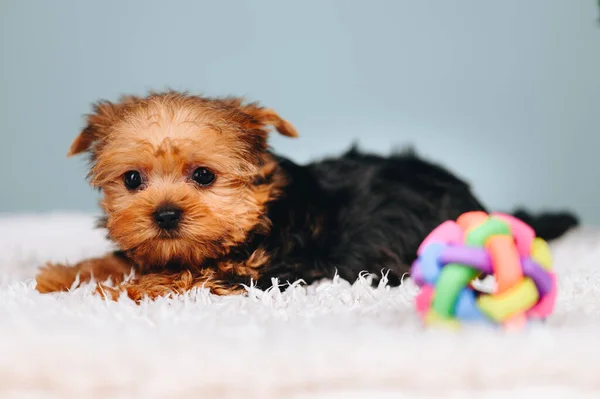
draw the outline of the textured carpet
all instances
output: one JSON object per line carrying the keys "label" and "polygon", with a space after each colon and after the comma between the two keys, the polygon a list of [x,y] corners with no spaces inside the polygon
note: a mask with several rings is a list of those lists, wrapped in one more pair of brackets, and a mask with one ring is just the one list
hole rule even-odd
{"label": "textured carpet", "polygon": [[522,333],[505,334],[481,328],[469,328],[458,333],[422,330],[411,304],[417,289],[409,280],[397,288],[371,288],[364,278],[352,285],[343,281],[328,282],[306,288],[297,286],[284,292],[251,290],[248,296],[216,297],[202,291],[137,306],[130,301],[106,302],[91,294],[90,286],[65,293],[40,296],[34,289],[35,268],[45,261],[73,261],[102,253],[110,248],[101,230],[94,230],[91,215],[58,215],[0,216],[0,398],[159,398],[300,398],[517,397],[600,397],[600,230],[579,228],[552,245],[560,288],[556,314],[546,323]]}

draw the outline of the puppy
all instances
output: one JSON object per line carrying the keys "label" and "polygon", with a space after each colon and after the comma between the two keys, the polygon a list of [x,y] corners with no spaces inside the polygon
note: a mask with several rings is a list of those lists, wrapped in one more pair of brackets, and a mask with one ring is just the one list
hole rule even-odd
{"label": "puppy", "polygon": [[[466,183],[442,167],[424,160],[409,152],[386,157],[360,153],[355,148],[342,156],[301,166],[270,151],[267,138],[272,128],[286,137],[297,137],[295,128],[271,109],[236,98],[209,98],[170,91],[150,94],[144,98],[128,96],[115,103],[104,101],[96,103],[85,127],[72,144],[68,155],[88,153],[90,157],[89,183],[102,191],[101,206],[105,215],[101,223],[119,250],[100,258],[86,260],[74,265],[46,264],[36,277],[38,291],[44,293],[69,290],[75,282],[98,281],[98,292],[114,300],[124,292],[135,301],[184,292],[193,288],[206,288],[218,295],[242,293],[250,283],[263,289],[270,288],[275,278],[281,283],[303,280],[307,284],[337,275],[352,282],[364,271],[379,276],[386,273],[390,285],[399,285],[415,257],[418,245],[435,226],[468,211],[485,210]],[[568,215],[544,215],[544,225],[560,228],[558,235],[577,224],[577,220]],[[536,216],[527,220],[535,226]]]}

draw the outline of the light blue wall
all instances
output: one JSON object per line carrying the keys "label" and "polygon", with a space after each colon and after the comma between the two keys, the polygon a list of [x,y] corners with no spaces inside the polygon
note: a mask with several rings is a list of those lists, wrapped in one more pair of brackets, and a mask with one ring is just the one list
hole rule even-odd
{"label": "light blue wall", "polygon": [[600,27],[597,22],[596,0],[482,0],[298,1],[165,1],[1,0],[0,5],[0,211],[95,210],[97,194],[86,186],[84,159],[67,160],[64,153],[82,125],[82,117],[95,99],[170,87],[218,95],[243,94],[277,110],[296,125],[303,136],[298,141],[273,136],[273,148],[300,161],[345,150],[355,138],[367,149],[388,152],[390,147],[412,142],[425,154],[442,161],[473,183],[478,194],[492,207],[505,209],[521,203],[535,209],[569,206],[579,212],[587,223],[600,223],[597,155],[600,149]]}

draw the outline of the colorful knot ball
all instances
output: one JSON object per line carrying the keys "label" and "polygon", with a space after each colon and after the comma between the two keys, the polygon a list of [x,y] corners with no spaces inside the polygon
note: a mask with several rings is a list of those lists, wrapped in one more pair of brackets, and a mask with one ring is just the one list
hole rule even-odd
{"label": "colorful knot ball", "polygon": [[[433,230],[421,244],[411,270],[411,278],[421,288],[416,300],[416,307],[426,325],[444,325],[457,328],[461,322],[490,322],[505,328],[518,329],[526,327],[528,320],[544,319],[552,313],[557,295],[557,283],[548,246],[544,240],[536,237],[533,229],[521,220],[506,214],[475,211],[462,214],[456,221],[446,221]],[[492,292],[483,292],[476,289],[474,284],[480,276],[494,276],[495,283]]]}

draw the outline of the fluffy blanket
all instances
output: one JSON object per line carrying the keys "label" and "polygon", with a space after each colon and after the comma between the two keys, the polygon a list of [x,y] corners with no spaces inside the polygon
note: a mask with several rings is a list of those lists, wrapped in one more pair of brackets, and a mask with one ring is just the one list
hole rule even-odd
{"label": "fluffy blanket", "polygon": [[36,292],[33,278],[37,266],[49,260],[74,262],[84,257],[99,255],[110,248],[103,231],[93,229],[93,215],[49,214],[0,217],[0,398],[135,398],[312,398],[505,397],[600,397],[600,230],[585,228],[575,230],[552,244],[560,288],[557,309],[548,322],[521,333],[503,333],[479,327],[456,332],[423,330],[412,307],[416,288],[408,278],[400,288],[371,288],[366,278],[352,284],[338,279],[308,287],[296,285],[286,290],[273,289],[266,292],[251,289],[248,296],[216,297],[202,290],[173,298],[137,305],[126,299],[113,303],[94,296],[88,285],[67,293],[41,295]]}

